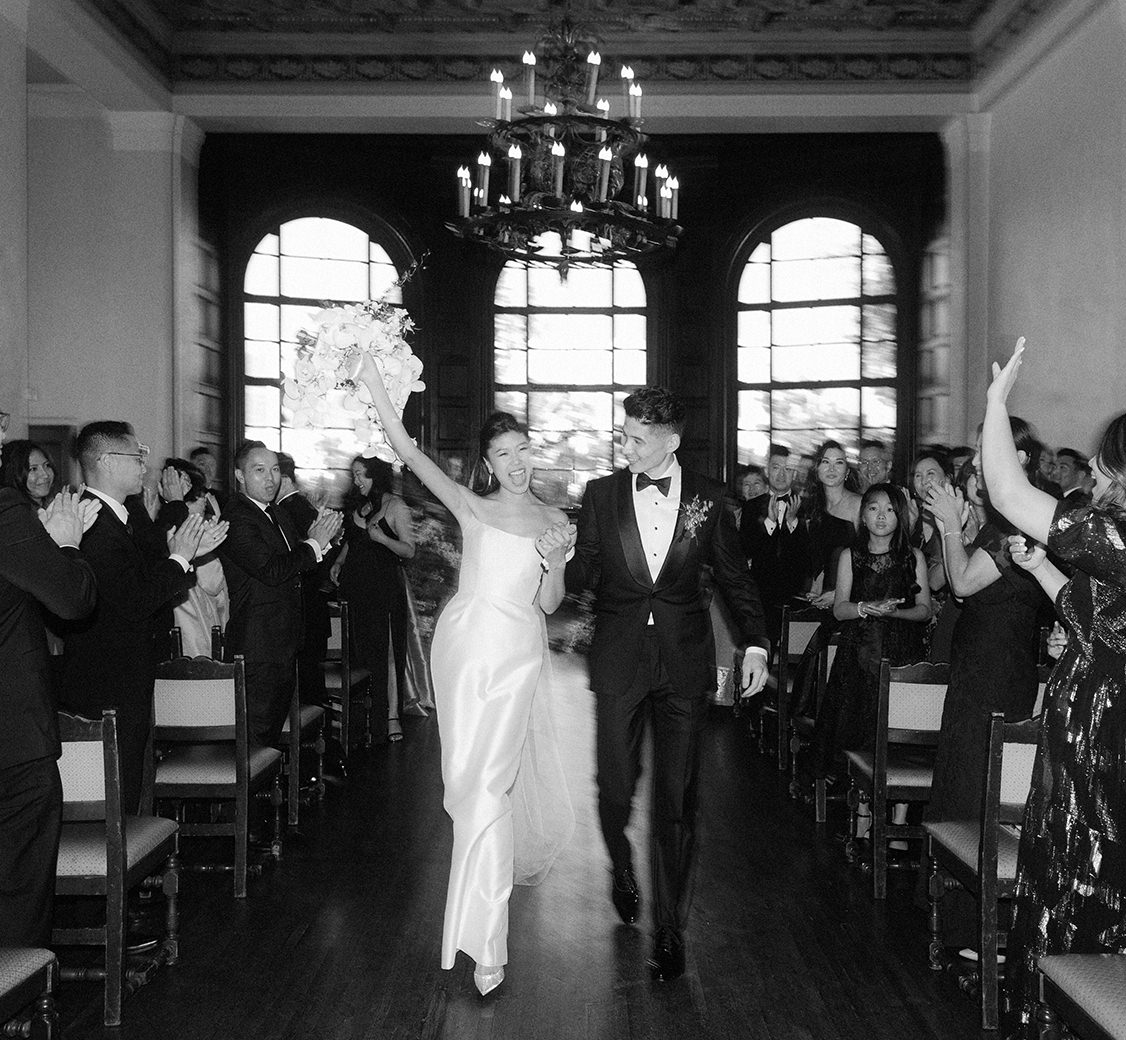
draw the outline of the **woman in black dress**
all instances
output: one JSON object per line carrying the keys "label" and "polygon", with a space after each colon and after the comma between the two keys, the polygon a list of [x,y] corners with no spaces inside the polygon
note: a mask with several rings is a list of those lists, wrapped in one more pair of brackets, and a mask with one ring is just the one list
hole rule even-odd
{"label": "woman in black dress", "polygon": [[[377,459],[358,456],[351,462],[354,488],[346,503],[345,544],[330,573],[349,603],[356,658],[371,672],[375,705],[387,704],[385,736],[391,741],[402,740],[401,701],[404,692],[407,647],[408,607],[400,562],[414,557],[413,518],[405,501],[391,491],[391,466]],[[388,654],[393,651],[396,683],[392,689],[389,675]],[[378,722],[383,712],[376,711],[376,736],[383,735]]]}
{"label": "woman in black dress", "polygon": [[1014,1037],[1032,1037],[1037,999],[1036,963],[1043,954],[1126,952],[1126,616],[1126,413],[1109,424],[1092,470],[1096,477],[1095,504],[1075,506],[1034,488],[1020,466],[1009,428],[1006,401],[1024,354],[1022,339],[1003,370],[995,364],[983,428],[982,457],[994,508],[1073,569],[1069,580],[1047,560],[1042,548],[1016,541],[1013,558],[1032,572],[1054,602],[1068,630],[1068,642],[1050,680],[1045,697],[1044,719],[1019,848],[1014,923],[1009,935],[1008,1026]]}

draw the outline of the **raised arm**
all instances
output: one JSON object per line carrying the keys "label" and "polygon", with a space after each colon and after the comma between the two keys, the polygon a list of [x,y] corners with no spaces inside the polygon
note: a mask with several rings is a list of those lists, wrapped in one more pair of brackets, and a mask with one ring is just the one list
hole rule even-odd
{"label": "raised arm", "polygon": [[441,501],[460,522],[470,510],[466,496],[468,492],[449,477],[438,465],[419,449],[407,432],[386,391],[378,365],[371,355],[365,352],[356,378],[367,387],[389,442],[399,457],[428,489]]}
{"label": "raised arm", "polygon": [[1016,380],[1024,353],[1024,337],[1018,340],[1011,357],[1003,369],[997,363],[993,364],[993,380],[987,392],[987,405],[982,431],[982,460],[986,484],[992,505],[1013,524],[1041,543],[1047,543],[1049,530],[1054,517],[1056,502],[1054,498],[1031,484],[1022,468],[1012,436],[1006,400]]}

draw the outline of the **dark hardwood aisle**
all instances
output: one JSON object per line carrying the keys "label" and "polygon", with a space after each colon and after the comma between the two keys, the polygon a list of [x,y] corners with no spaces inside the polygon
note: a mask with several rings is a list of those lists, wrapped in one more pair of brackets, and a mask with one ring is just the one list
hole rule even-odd
{"label": "dark hardwood aisle", "polygon": [[[405,741],[355,756],[349,785],[331,787],[323,808],[303,813],[302,835],[288,843],[279,869],[252,883],[248,900],[233,900],[227,878],[187,875],[182,888],[182,961],[125,1002],[123,1028],[102,1030],[100,989],[91,984],[66,984],[61,995],[66,1038],[115,1036],[123,1040],[312,1038],[362,1040],[579,1040],[742,1038],[750,1040],[951,1040],[978,1036],[974,1006],[948,975],[932,975],[927,966],[925,914],[911,905],[911,881],[892,880],[886,907],[873,904],[867,879],[845,864],[839,844],[813,824],[809,811],[791,804],[770,760],[752,754],[744,727],[718,708],[708,729],[703,790],[704,842],[689,938],[687,976],[671,984],[652,984],[645,965],[650,943],[649,930],[619,925],[608,898],[608,867],[594,809],[592,707],[581,658],[556,656],[557,712],[577,819],[575,838],[541,887],[517,888],[511,903],[509,974],[498,992],[482,1001],[472,983],[472,963],[462,955],[451,973],[439,969],[440,934],[450,842],[450,827],[442,809],[436,720],[408,719]],[[636,808],[635,849],[644,850],[647,798]]]}

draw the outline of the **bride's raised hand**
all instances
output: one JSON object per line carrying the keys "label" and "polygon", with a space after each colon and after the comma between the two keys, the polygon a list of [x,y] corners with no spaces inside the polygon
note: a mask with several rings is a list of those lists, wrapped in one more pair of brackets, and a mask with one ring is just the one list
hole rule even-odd
{"label": "bride's raised hand", "polygon": [[364,383],[370,386],[375,383],[382,384],[382,372],[373,356],[369,351],[361,350],[352,375],[353,380]]}
{"label": "bride's raised hand", "polygon": [[992,371],[993,379],[987,391],[987,400],[999,404],[1004,405],[1016,380],[1022,360],[1025,347],[1025,337],[1019,337],[1010,358],[1003,368],[996,361],[992,365]]}

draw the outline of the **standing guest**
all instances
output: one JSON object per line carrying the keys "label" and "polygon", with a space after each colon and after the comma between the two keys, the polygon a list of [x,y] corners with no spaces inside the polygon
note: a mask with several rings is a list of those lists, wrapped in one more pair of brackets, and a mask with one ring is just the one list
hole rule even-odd
{"label": "standing guest", "polygon": [[927,563],[929,585],[932,595],[945,592],[947,585],[942,552],[941,537],[933,518],[926,507],[927,494],[932,487],[941,487],[945,484],[953,481],[954,475],[947,456],[936,448],[922,450],[913,462],[911,487],[913,498],[911,541],[913,546],[922,550]]}
{"label": "standing guest", "polygon": [[1033,486],[1048,493],[1054,498],[1059,499],[1062,495],[1062,491],[1055,479],[1055,453],[1047,446],[1037,440],[1035,461],[1032,473],[1032,480]]}
{"label": "standing guest", "polygon": [[301,575],[316,568],[341,524],[340,513],[321,508],[305,537],[292,527],[286,514],[273,505],[282,480],[277,454],[258,441],[245,441],[235,454],[235,475],[239,490],[228,502],[223,513],[231,528],[220,552],[230,597],[230,614],[226,642],[226,656],[243,655],[245,662],[248,737],[253,745],[278,747],[296,680],[296,654],[303,641]]}
{"label": "standing guest", "polygon": [[[376,733],[394,743],[403,739],[399,704],[406,686],[408,611],[402,563],[415,555],[413,518],[404,500],[391,491],[391,465],[378,459],[356,456],[352,461],[353,490],[346,503],[345,544],[331,572],[348,601],[357,656],[371,673],[376,703],[387,705],[385,733]],[[395,684],[390,681],[389,666],[393,661]]]}
{"label": "standing guest", "polygon": [[96,575],[98,586],[97,604],[89,617],[66,628],[62,661],[61,700],[66,709],[97,719],[105,708],[116,709],[122,772],[122,802],[127,815],[139,812],[145,751],[151,728],[153,691],[159,644],[158,619],[171,614],[171,604],[194,583],[190,561],[213,551],[226,535],[226,525],[190,515],[169,537],[166,558],[154,560],[137,541],[125,500],[141,492],[149,448],[139,443],[130,424],[113,420],[88,424],[80,431],[75,445],[88,495],[103,504],[80,549]]}
{"label": "standing guest", "polygon": [[637,920],[640,898],[626,827],[629,823],[647,720],[653,725],[653,816],[651,831],[656,938],[650,966],[655,980],[671,980],[683,974],[685,962],[683,933],[689,913],[696,848],[696,818],[701,736],[717,678],[713,634],[701,593],[701,568],[710,563],[746,646],[741,686],[752,696],[767,682],[766,645],[762,606],[729,514],[722,506],[724,486],[680,466],[676,456],[688,415],[684,401],[666,388],[646,387],[625,398],[622,452],[629,468],[587,483],[579,518],[575,557],[567,566],[567,584],[573,591],[595,586],[595,625],[589,656],[591,684],[596,696],[598,815],[613,866],[612,901],[625,924]]}
{"label": "standing guest", "polygon": [[744,554],[750,562],[765,616],[766,633],[772,644],[776,644],[780,636],[782,608],[794,597],[804,593],[808,588],[809,535],[808,526],[799,516],[800,497],[792,490],[797,470],[788,447],[772,443],[767,467],[768,491],[745,503],[742,509],[739,532]]}
{"label": "standing guest", "polygon": [[815,589],[809,600],[816,606],[826,610],[833,605],[838,562],[844,550],[853,544],[860,524],[861,496],[846,487],[849,474],[847,458],[840,442],[828,439],[818,447],[814,455],[803,512],[809,531],[809,557],[808,568]]}
{"label": "standing guest", "polygon": [[205,446],[198,446],[189,453],[189,461],[203,473],[207,494],[212,494],[221,507],[228,497],[225,492],[217,486],[216,482],[218,473],[218,461],[213,451]]}
{"label": "standing guest", "polygon": [[0,486],[14,488],[37,509],[46,507],[60,488],[55,469],[44,449],[30,440],[12,440],[4,447],[3,462],[0,466]]}
{"label": "standing guest", "polygon": [[1055,454],[1055,464],[1053,476],[1061,491],[1061,496],[1072,506],[1084,505],[1092,501],[1092,496],[1085,488],[1086,479],[1092,472],[1089,460],[1076,450],[1068,448],[1059,448]]}
{"label": "standing guest", "polygon": [[874,484],[890,482],[891,470],[891,453],[883,442],[877,439],[864,439],[860,443],[858,474],[861,493]]}
{"label": "standing guest", "polygon": [[733,517],[736,528],[740,527],[744,504],[768,492],[768,481],[765,467],[757,465],[737,466],[736,477],[736,492],[734,498]]}
{"label": "standing guest", "polygon": [[[991,504],[1024,534],[1014,545],[1014,561],[1030,570],[1053,601],[1069,632],[1066,648],[1053,671],[1045,694],[1043,724],[1020,838],[1013,924],[1008,941],[1008,1027],[1021,1037],[1033,1037],[1038,994],[1036,965],[1040,956],[1058,954],[1126,953],[1126,686],[1126,650],[1122,623],[1126,602],[1126,413],[1108,425],[1094,463],[1096,502],[1078,506],[1054,499],[1029,482],[1011,434],[1006,402],[1025,352],[1022,338],[1003,370],[994,363],[982,435],[982,455]],[[1069,580],[1047,560],[1043,545],[1073,568]]]}
{"label": "standing guest", "polygon": [[[1044,597],[1035,581],[1011,561],[1006,540],[1016,530],[989,505],[988,489],[984,489],[987,523],[967,546],[963,533],[967,503],[962,495],[947,485],[931,485],[925,503],[939,526],[950,590],[962,603],[950,640],[950,677],[944,705],[927,819],[935,821],[980,820],[990,714],[1001,711],[1012,722],[1031,716],[1038,690],[1037,658],[1038,616]],[[942,899],[944,930],[949,945],[968,948],[975,945],[974,899],[951,892]],[[1009,424],[1023,470],[1030,479],[1035,439],[1029,424],[1014,416]],[[973,463],[980,470],[980,436]]]}
{"label": "standing guest", "polygon": [[957,445],[949,449],[947,453],[947,457],[950,469],[957,476],[966,464],[972,462],[978,453],[976,447],[972,447],[968,445]]}
{"label": "standing guest", "polygon": [[[42,947],[50,945],[56,865],[62,817],[62,789],[56,762],[60,753],[56,705],[50,682],[47,641],[41,615],[43,608],[62,618],[77,619],[92,611],[97,591],[93,572],[77,549],[100,504],[80,501],[77,495],[62,491],[39,519],[27,508],[26,491],[7,487],[0,489],[0,717],[4,718],[0,733],[0,947]],[[9,414],[0,412],[0,445],[11,421]]]}

